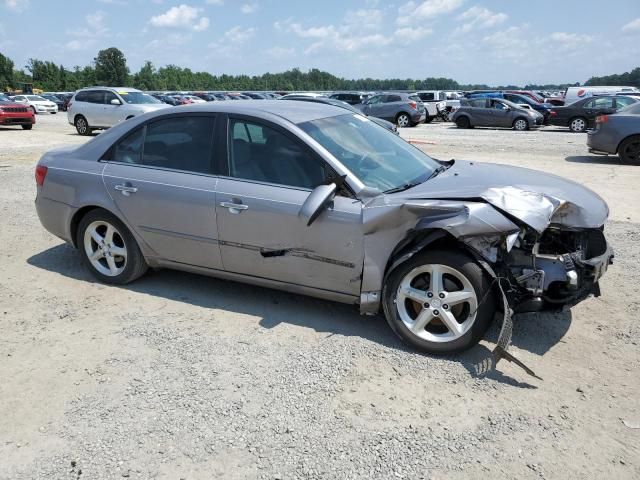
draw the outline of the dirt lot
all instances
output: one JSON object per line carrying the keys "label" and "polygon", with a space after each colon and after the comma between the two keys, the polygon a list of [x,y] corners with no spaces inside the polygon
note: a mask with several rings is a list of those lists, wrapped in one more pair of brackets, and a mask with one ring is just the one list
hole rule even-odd
{"label": "dirt lot", "polygon": [[438,158],[463,158],[527,166],[574,178],[599,192],[609,203],[612,215],[606,230],[618,256],[602,283],[603,297],[586,300],[570,313],[516,317],[512,351],[545,380],[537,381],[507,362],[485,375],[483,369],[497,332],[493,329],[482,344],[464,355],[442,358],[420,355],[401,346],[381,318],[363,318],[351,307],[239,284],[171,271],[154,272],[124,289],[95,284],[73,249],[42,230],[33,207],[34,191],[33,166],[42,153],[53,146],[85,142],[60,115],[42,117],[32,131],[0,128],[0,328],[0,479],[246,479],[342,478],[346,479],[571,478],[640,479],[640,368],[638,316],[640,312],[640,168],[621,166],[616,159],[587,156],[584,136],[553,129],[523,133],[478,129],[463,131],[436,123],[402,131],[404,137],[433,143],[420,146]]}

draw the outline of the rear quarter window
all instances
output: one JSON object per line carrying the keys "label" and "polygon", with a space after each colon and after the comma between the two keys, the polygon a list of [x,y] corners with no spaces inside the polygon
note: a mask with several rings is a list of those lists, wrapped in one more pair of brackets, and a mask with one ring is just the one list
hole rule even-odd
{"label": "rear quarter window", "polygon": [[75,101],[86,102],[88,97],[86,90],[81,92],[78,92],[75,97]]}

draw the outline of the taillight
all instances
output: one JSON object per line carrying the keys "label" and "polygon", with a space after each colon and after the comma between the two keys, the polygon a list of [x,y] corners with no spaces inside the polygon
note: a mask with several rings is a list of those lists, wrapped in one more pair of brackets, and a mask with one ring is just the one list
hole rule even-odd
{"label": "taillight", "polygon": [[48,167],[42,165],[38,165],[37,167],[36,165],[35,175],[35,179],[38,186],[43,186],[48,169]]}
{"label": "taillight", "polygon": [[609,119],[609,116],[607,115],[598,115],[595,120],[597,124],[603,123],[607,123]]}
{"label": "taillight", "polygon": [[414,101],[410,101],[409,103],[410,107],[417,110],[417,103]]}
{"label": "taillight", "polygon": [[550,112],[550,116],[553,117],[557,117],[557,115],[558,115],[556,111],[552,110]]}
{"label": "taillight", "polygon": [[70,109],[72,106],[72,102],[69,102],[67,105],[67,109]]}

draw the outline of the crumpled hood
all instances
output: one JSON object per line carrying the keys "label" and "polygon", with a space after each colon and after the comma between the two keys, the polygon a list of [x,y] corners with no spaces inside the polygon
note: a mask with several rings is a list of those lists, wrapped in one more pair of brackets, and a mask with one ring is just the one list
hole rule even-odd
{"label": "crumpled hood", "polygon": [[453,166],[433,179],[399,194],[400,198],[415,199],[484,200],[496,208],[513,216],[541,233],[551,224],[577,228],[598,228],[606,222],[609,212],[607,204],[601,197],[591,190],[574,182],[555,175],[524,168],[487,163],[480,163],[456,160]]}

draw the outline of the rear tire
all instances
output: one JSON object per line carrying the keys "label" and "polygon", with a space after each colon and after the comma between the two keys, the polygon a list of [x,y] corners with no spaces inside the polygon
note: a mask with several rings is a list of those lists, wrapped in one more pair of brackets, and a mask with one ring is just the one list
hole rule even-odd
{"label": "rear tire", "polygon": [[584,132],[587,128],[587,120],[583,117],[575,117],[570,120],[569,124],[569,128],[571,132],[576,133],[580,133]]}
{"label": "rear tire", "polygon": [[461,116],[456,119],[456,126],[459,128],[466,129],[470,128],[470,122],[469,118],[465,116]]}
{"label": "rear tire", "polygon": [[620,145],[618,149],[618,154],[620,159],[622,163],[630,165],[640,165],[640,136],[632,136],[632,137],[625,139]]}
{"label": "rear tire", "polygon": [[382,291],[383,307],[386,319],[393,331],[406,343],[422,351],[437,354],[446,354],[458,352],[474,346],[483,336],[490,324],[496,312],[496,296],[490,292],[492,283],[486,272],[470,257],[464,251],[446,250],[421,252],[389,273]]}
{"label": "rear tire", "polygon": [[26,130],[31,130],[33,126],[32,124],[24,124],[20,126],[23,128],[21,129]]}
{"label": "rear tire", "polygon": [[431,123],[434,119],[436,117],[429,116],[428,115],[425,119],[424,123]]}
{"label": "rear tire", "polygon": [[97,279],[105,283],[122,285],[132,282],[146,273],[148,267],[135,239],[126,226],[114,215],[104,209],[95,209],[86,214],[79,223],[76,238],[76,243],[86,266]]}
{"label": "rear tire", "polygon": [[36,109],[34,106],[31,106],[31,108],[33,112],[34,116],[35,115],[37,114],[37,110]]}
{"label": "rear tire", "polygon": [[90,135],[92,131],[85,117],[81,115],[78,115],[75,119],[74,124],[79,135],[85,136]]}

